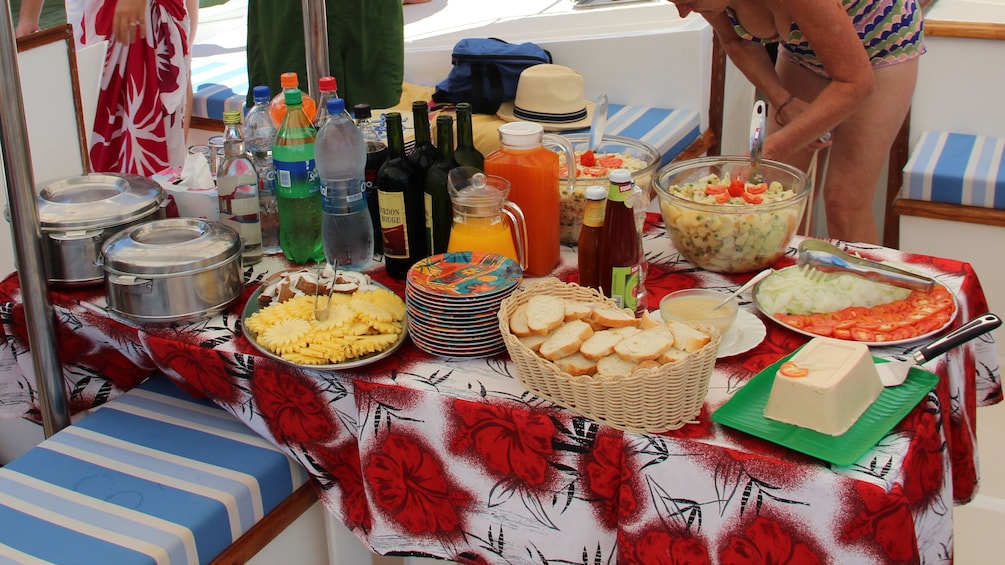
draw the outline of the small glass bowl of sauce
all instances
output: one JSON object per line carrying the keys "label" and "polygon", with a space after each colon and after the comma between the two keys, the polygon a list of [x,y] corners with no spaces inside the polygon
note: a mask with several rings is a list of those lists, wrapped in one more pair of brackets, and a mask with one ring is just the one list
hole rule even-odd
{"label": "small glass bowl of sauce", "polygon": [[714,308],[726,298],[727,294],[715,290],[694,288],[672,292],[663,297],[660,302],[660,314],[664,321],[675,320],[702,326],[717,328],[722,335],[728,331],[736,319],[738,311],[738,302],[734,297],[721,307]]}

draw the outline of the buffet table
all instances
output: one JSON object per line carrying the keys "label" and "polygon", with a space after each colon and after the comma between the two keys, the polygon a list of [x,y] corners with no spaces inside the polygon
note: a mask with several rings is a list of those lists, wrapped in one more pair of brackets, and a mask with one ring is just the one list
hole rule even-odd
{"label": "buffet table", "polygon": [[[743,307],[764,322],[767,337],[751,350],[718,360],[699,422],[665,434],[633,434],[600,425],[534,396],[519,384],[506,354],[484,359],[433,357],[407,343],[393,355],[365,367],[335,372],[294,367],[262,356],[242,335],[241,316],[247,298],[270,273],[290,266],[278,257],[246,269],[246,291],[227,311],[206,321],[166,328],[142,328],[115,318],[106,309],[102,288],[52,292],[71,407],[75,412],[105,402],[156,373],[164,373],[191,391],[206,395],[292,455],[312,474],[325,506],[376,552],[432,555],[467,563],[611,563],[716,562],[863,563],[937,562],[952,559],[952,506],[970,501],[979,482],[975,443],[976,407],[1002,401],[1000,372],[992,338],[988,335],[948,353],[926,366],[941,378],[907,417],[854,464],[839,467],[714,423],[709,416],[757,373],[808,339],[766,319],[745,299]],[[0,320],[6,339],[0,353],[0,408],[3,416],[37,418],[37,391],[31,372],[17,274],[0,283]],[[691,286],[733,290],[750,277],[711,274],[691,266],[673,250],[656,215],[651,215],[644,241],[650,266],[647,282],[650,310],[670,291]],[[969,264],[874,247],[850,245],[867,258],[906,261],[956,292],[960,309],[952,328],[988,310],[980,284]],[[566,248],[555,276],[576,281],[576,250]],[[379,265],[370,274],[403,296],[403,283],[387,279]],[[873,349],[878,356],[899,355],[912,347]],[[793,249],[777,266],[793,263]]]}

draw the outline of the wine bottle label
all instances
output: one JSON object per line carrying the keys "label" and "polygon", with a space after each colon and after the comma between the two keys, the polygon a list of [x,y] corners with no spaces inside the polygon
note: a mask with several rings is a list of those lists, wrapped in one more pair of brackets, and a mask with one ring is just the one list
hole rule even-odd
{"label": "wine bottle label", "polygon": [[405,212],[405,196],[403,192],[390,192],[378,190],[379,211],[384,254],[387,258],[406,259],[410,256],[407,234],[407,226]]}
{"label": "wine bottle label", "polygon": [[622,267],[612,267],[611,275],[612,279],[611,290],[611,297],[619,303],[619,307],[634,310],[638,307],[638,294],[640,278],[640,267],[637,263],[633,265]]}

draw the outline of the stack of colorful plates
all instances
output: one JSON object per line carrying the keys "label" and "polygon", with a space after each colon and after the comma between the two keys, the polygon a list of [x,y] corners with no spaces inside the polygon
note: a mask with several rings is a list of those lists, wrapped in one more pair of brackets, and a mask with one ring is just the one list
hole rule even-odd
{"label": "stack of colorful plates", "polygon": [[485,357],[504,352],[506,348],[499,330],[497,315],[502,301],[517,289],[522,279],[522,268],[514,261],[501,255],[479,252],[450,252],[431,256],[416,263],[407,273],[405,290],[409,335],[416,346],[431,354],[454,357]]}

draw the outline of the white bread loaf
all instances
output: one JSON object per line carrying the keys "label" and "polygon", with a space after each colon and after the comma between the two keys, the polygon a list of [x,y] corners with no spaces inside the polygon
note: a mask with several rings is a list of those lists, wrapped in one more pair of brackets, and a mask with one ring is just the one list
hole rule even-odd
{"label": "white bread loaf", "polygon": [[552,361],[579,352],[581,344],[595,333],[590,325],[580,320],[574,320],[563,324],[540,345],[539,354],[543,357]]}

